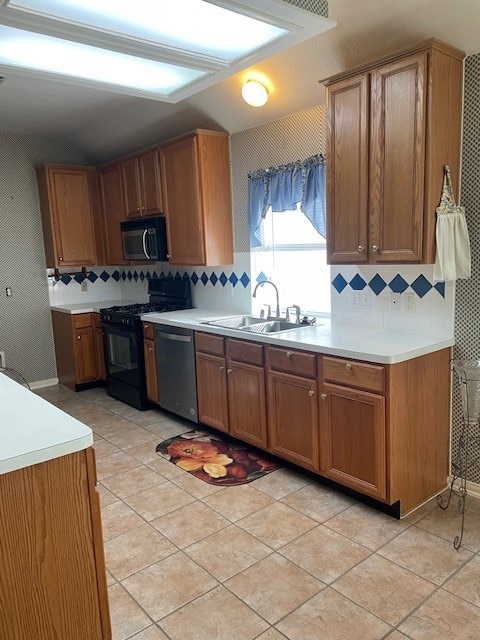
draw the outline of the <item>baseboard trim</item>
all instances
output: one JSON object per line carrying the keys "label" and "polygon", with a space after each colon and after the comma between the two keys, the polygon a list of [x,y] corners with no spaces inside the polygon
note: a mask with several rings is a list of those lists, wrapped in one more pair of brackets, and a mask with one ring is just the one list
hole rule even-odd
{"label": "baseboard trim", "polygon": [[37,389],[56,385],[59,383],[58,378],[50,378],[52,379],[41,380],[29,383],[30,389]]}

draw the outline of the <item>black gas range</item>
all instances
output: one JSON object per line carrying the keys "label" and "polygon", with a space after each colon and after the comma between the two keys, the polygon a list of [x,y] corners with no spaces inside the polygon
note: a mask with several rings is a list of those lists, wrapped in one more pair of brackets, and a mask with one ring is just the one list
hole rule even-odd
{"label": "black gas range", "polygon": [[186,279],[173,278],[150,279],[148,290],[150,298],[148,303],[129,304],[100,309],[101,322],[103,327],[106,371],[106,386],[108,394],[140,410],[147,409],[150,405],[146,393],[146,384],[141,315],[152,312],[159,313],[181,310],[192,308],[190,281]]}

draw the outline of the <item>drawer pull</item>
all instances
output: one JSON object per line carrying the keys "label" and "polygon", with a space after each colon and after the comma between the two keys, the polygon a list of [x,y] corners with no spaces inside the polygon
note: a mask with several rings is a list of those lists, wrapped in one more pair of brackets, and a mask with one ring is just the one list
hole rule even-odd
{"label": "drawer pull", "polygon": [[320,397],[321,397],[322,401],[323,400],[327,399],[327,395],[326,393],[322,393]]}
{"label": "drawer pull", "polygon": [[351,363],[347,363],[346,366],[347,369],[352,369],[352,365]]}
{"label": "drawer pull", "polygon": [[227,374],[228,374],[232,373],[232,369],[227,369]]}
{"label": "drawer pull", "polygon": [[290,351],[286,351],[285,355],[286,355],[287,358],[291,358],[292,356],[292,352]]}
{"label": "drawer pull", "polygon": [[311,397],[313,397],[315,392],[313,390],[309,390],[308,395]]}

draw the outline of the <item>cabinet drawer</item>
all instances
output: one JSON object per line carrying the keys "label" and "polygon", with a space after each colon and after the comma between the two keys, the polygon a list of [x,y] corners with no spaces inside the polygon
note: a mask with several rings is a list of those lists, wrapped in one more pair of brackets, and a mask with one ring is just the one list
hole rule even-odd
{"label": "cabinet drawer", "polygon": [[150,340],[154,340],[154,327],[153,323],[147,322],[143,322],[143,334],[144,338]]}
{"label": "cabinet drawer", "polygon": [[93,315],[93,319],[95,328],[101,328],[101,318],[99,313],[94,313]]}
{"label": "cabinet drawer", "polygon": [[323,373],[325,380],[343,385],[356,387],[371,391],[383,393],[385,389],[385,368],[381,366],[355,361],[323,356]]}
{"label": "cabinet drawer", "polygon": [[195,346],[197,351],[200,351],[214,355],[223,356],[225,355],[225,339],[221,336],[197,332],[195,334]]}
{"label": "cabinet drawer", "polygon": [[317,370],[316,365],[316,356],[313,354],[281,348],[267,347],[267,354],[268,364],[270,368],[311,378],[315,378]]}
{"label": "cabinet drawer", "polygon": [[241,340],[229,339],[227,341],[227,356],[233,360],[261,366],[263,365],[263,346],[256,343]]}
{"label": "cabinet drawer", "polygon": [[74,330],[78,329],[87,328],[92,326],[92,315],[94,314],[88,313],[82,314],[72,314],[73,323]]}

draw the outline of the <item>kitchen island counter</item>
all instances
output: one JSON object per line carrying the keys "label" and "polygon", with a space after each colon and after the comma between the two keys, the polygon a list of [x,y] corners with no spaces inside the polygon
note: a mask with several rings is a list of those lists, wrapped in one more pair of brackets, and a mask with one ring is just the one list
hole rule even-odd
{"label": "kitchen island counter", "polygon": [[0,474],[7,473],[88,448],[93,444],[93,434],[90,428],[0,372]]}
{"label": "kitchen island counter", "polygon": [[151,313],[140,316],[143,321],[187,328],[199,331],[295,349],[307,350],[323,354],[362,360],[382,364],[395,364],[453,346],[455,342],[451,336],[436,337],[381,331],[372,329],[352,327],[343,325],[333,326],[329,318],[318,318],[318,324],[303,326],[278,333],[259,333],[204,324],[207,321],[223,317],[230,317],[242,314],[198,309],[163,313]]}

